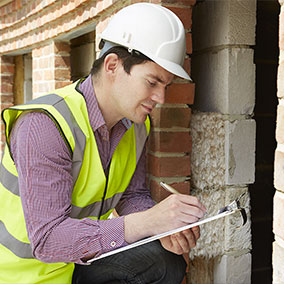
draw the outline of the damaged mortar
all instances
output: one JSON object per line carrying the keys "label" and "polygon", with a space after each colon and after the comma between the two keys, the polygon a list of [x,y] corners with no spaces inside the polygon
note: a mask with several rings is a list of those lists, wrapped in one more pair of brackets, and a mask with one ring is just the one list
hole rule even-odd
{"label": "damaged mortar", "polygon": [[194,112],[192,115],[190,128],[192,137],[191,170],[191,177],[192,187],[196,188],[200,188],[204,191],[211,191],[213,187],[219,187],[225,184],[225,122],[222,118],[222,114],[210,113],[204,113]]}
{"label": "damaged mortar", "polygon": [[242,216],[238,213],[200,226],[201,236],[197,243],[196,248],[192,249],[190,253],[190,258],[201,257],[207,259],[218,257],[224,255],[240,255],[248,253],[251,249],[250,215],[249,208],[249,197],[247,185],[241,182],[238,184],[229,184],[226,177],[228,172],[233,176],[238,164],[236,146],[233,141],[229,139],[234,131],[228,131],[228,129],[234,129],[235,124],[227,121],[222,114],[194,112],[192,115],[191,126],[192,143],[191,166],[192,170],[191,183],[191,194],[198,197],[207,209],[207,216],[215,215],[218,210],[231,202],[245,192],[246,194],[241,201],[241,206],[245,207],[248,217],[247,223],[242,227]]}

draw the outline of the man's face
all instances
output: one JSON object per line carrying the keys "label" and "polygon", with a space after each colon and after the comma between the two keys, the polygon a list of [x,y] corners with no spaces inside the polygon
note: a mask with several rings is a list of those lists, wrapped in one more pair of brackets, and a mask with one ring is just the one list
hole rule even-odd
{"label": "man's face", "polygon": [[116,109],[120,114],[121,117],[125,117],[137,123],[143,123],[146,119],[147,115],[152,111],[157,104],[163,104],[165,99],[165,93],[167,86],[171,84],[174,76],[170,73],[155,63],[148,60],[146,63],[135,65],[132,68],[130,74],[127,74],[124,70],[122,65],[120,64],[114,86],[113,98],[115,102]]}

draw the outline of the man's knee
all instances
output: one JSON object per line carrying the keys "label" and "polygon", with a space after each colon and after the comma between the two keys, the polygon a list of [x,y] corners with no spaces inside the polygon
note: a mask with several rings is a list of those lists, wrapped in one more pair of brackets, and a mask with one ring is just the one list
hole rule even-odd
{"label": "man's knee", "polygon": [[183,256],[177,255],[166,250],[162,247],[159,241],[157,242],[153,242],[147,249],[151,251],[152,265],[150,269],[145,273],[145,277],[149,277],[148,280],[152,275],[151,282],[144,282],[146,283],[150,283],[177,284],[181,283],[184,277],[186,269],[186,263]]}
{"label": "man's knee", "polygon": [[160,282],[158,283],[168,283],[177,284],[181,283],[185,275],[186,269],[186,263],[183,257],[184,256],[177,255],[167,251],[162,248],[165,251],[162,253],[157,257],[156,266],[157,275],[159,275],[159,278]]}

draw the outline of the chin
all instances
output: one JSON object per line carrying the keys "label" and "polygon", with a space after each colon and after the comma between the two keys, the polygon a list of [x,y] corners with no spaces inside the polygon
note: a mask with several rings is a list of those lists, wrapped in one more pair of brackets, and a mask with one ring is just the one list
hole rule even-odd
{"label": "chin", "polygon": [[145,122],[147,117],[147,115],[143,116],[142,116],[138,118],[136,117],[132,119],[131,120],[136,123],[140,124]]}

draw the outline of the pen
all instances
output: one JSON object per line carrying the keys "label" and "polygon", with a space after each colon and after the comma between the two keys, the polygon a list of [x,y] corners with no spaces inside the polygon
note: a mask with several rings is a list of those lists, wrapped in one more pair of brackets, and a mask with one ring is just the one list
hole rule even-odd
{"label": "pen", "polygon": [[175,189],[169,185],[163,182],[160,182],[160,185],[166,190],[171,193],[175,194],[179,194],[179,192]]}

